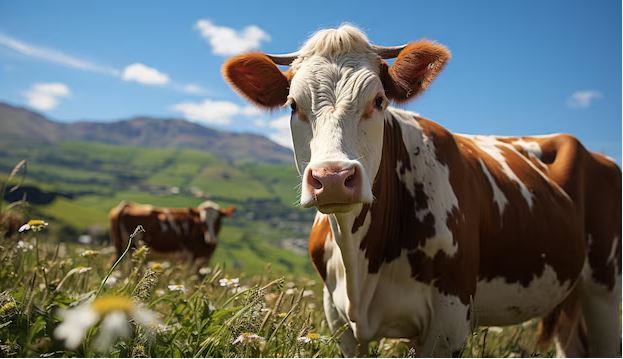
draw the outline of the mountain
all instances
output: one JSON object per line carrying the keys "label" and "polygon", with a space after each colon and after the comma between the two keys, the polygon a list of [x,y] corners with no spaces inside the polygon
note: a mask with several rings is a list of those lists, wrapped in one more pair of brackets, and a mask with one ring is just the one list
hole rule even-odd
{"label": "mountain", "polygon": [[64,141],[81,141],[140,147],[165,148],[186,148],[207,151],[224,160],[239,162],[292,163],[293,154],[290,150],[277,144],[262,136],[256,134],[227,132],[209,128],[181,119],[170,119],[147,117],[139,117],[111,122],[82,121],[73,123],[62,123],[53,121],[38,113],[22,108],[0,102],[0,141],[5,142],[17,143],[24,141],[52,144]]}

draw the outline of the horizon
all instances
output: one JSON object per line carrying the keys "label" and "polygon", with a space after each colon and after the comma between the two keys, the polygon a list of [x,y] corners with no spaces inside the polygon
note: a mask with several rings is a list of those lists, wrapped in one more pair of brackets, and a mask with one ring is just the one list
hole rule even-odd
{"label": "horizon", "polygon": [[[424,95],[400,107],[419,113],[454,132],[490,135],[532,135],[563,132],[575,135],[591,150],[607,154],[621,163],[621,3],[574,1],[498,3],[488,1],[466,4],[459,2],[437,4],[404,2],[406,10],[392,15],[392,26],[388,26],[367,3],[355,9],[344,4],[333,4],[331,13],[317,12],[322,4],[298,4],[296,11],[308,14],[304,18],[288,16],[293,8],[282,1],[268,7],[251,3],[244,14],[236,11],[241,4],[207,4],[193,2],[178,6],[167,4],[152,8],[149,2],[77,4],[66,1],[36,4],[27,1],[0,3],[0,101],[39,113],[58,122],[94,121],[108,122],[140,117],[186,120],[221,131],[259,134],[291,149],[288,111],[263,112],[255,108],[232,91],[220,75],[221,64],[229,57],[247,51],[282,53],[294,51],[318,29],[350,23],[362,29],[374,44],[393,45],[428,37],[448,46],[454,57]],[[425,14],[413,21],[412,12]]]}

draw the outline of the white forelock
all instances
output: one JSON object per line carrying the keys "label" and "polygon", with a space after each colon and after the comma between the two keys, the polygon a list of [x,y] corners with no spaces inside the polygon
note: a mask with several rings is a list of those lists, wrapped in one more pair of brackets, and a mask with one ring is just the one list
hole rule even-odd
{"label": "white forelock", "polygon": [[300,63],[309,57],[315,55],[327,57],[341,55],[339,54],[354,53],[363,55],[367,55],[372,59],[378,57],[371,47],[367,37],[360,29],[348,24],[344,24],[336,29],[326,29],[320,30],[311,36],[299,51],[299,57],[293,62],[292,67],[296,69]]}

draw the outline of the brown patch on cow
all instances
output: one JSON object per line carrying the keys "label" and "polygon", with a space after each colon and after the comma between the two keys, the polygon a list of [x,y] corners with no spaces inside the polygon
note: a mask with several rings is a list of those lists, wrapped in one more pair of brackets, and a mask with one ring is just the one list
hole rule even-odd
{"label": "brown patch on cow", "polygon": [[326,264],[324,257],[325,240],[332,235],[329,220],[327,216],[323,216],[320,220],[313,225],[308,244],[308,250],[313,263],[316,269],[323,280],[326,280],[327,273]]}
{"label": "brown patch on cow", "polygon": [[[424,245],[426,240],[435,240],[435,218],[429,210],[420,221],[414,212],[428,209],[429,199],[421,183],[414,183],[415,193],[413,197],[398,176],[396,169],[403,175],[406,171],[419,170],[414,168],[402,138],[402,130],[397,120],[385,121],[383,149],[381,164],[373,186],[373,193],[375,200],[370,207],[364,206],[355,221],[352,232],[356,232],[362,224],[368,211],[371,211],[371,222],[360,246],[369,262],[368,269],[369,273],[377,273],[383,263],[388,263],[399,257],[403,250],[408,251],[407,258],[411,267],[411,276],[416,280],[436,286],[441,292],[459,297],[462,303],[468,304],[470,296],[474,294],[477,267],[473,262],[469,264],[469,252],[473,250],[471,245],[462,239],[468,232],[464,228],[460,212],[456,208],[448,215],[447,224],[453,233],[453,239],[458,245],[458,252],[451,258],[439,251],[433,258],[429,258],[418,248]],[[447,131],[436,133],[442,127],[432,129],[430,134],[436,146],[444,146],[444,139],[434,137],[447,135]],[[451,166],[455,166],[456,162],[451,155],[446,155],[442,159]],[[459,177],[454,175],[451,168],[451,183],[460,181]],[[446,145],[452,146],[452,138]],[[444,150],[452,152],[451,147]]]}
{"label": "brown patch on cow", "polygon": [[[482,206],[484,220],[480,246],[481,250],[480,278],[486,279],[503,276],[507,282],[518,282],[527,287],[534,276],[541,275],[545,265],[550,265],[556,273],[560,282],[575,281],[581,271],[586,254],[595,280],[613,289],[617,270],[620,274],[620,243],[613,244],[614,238],[620,238],[621,228],[621,171],[615,164],[600,155],[589,152],[573,137],[566,134],[544,137],[498,138],[507,145],[519,140],[538,143],[542,151],[539,161],[532,155],[514,146],[516,152],[505,146],[498,146],[512,170],[533,195],[533,206],[530,210],[516,183],[506,176],[497,162],[474,145],[468,137],[456,136],[465,150],[465,157],[475,170],[478,164],[473,158],[482,160],[509,202],[501,216],[493,200],[492,190],[487,182],[483,195],[490,201]],[[614,244],[618,247],[613,261],[607,262]],[[522,261],[515,261],[498,253],[510,253]],[[550,181],[542,177],[528,162],[537,167]],[[570,201],[551,182],[555,183],[570,197]],[[593,239],[589,247],[586,239],[589,233]]]}
{"label": "brown patch on cow", "polygon": [[241,95],[257,105],[269,109],[273,109],[281,106],[286,103],[289,90],[289,82],[293,76],[290,71],[284,72],[280,71],[276,65],[271,61],[269,57],[261,53],[249,53],[232,57],[225,62],[222,68],[222,73],[227,82]]}

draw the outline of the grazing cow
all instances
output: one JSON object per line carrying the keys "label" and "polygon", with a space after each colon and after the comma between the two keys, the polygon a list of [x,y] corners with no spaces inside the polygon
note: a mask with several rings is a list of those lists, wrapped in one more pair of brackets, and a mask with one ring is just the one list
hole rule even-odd
{"label": "grazing cow", "polygon": [[[587,151],[577,139],[566,134],[535,137],[499,137],[458,135],[414,113],[388,107],[389,101],[404,102],[423,92],[442,69],[451,55],[444,46],[425,40],[394,48],[371,45],[361,31],[349,25],[317,32],[297,53],[285,55],[245,54],[231,58],[223,66],[223,75],[235,90],[255,104],[270,110],[287,104],[292,110],[290,122],[298,172],[302,175],[301,206],[318,208],[309,243],[310,256],[324,282],[324,310],[332,331],[346,323],[348,328],[341,338],[341,349],[346,356],[367,353],[367,342],[384,337],[411,339],[418,355],[458,355],[473,326],[508,325],[543,316],[542,337],[556,336],[559,355],[620,356],[621,200],[621,171],[609,157]],[[276,65],[291,65],[284,73]],[[391,66],[382,59],[396,58]]]}
{"label": "grazing cow", "polygon": [[215,203],[207,200],[196,208],[159,208],[148,205],[139,204],[122,201],[119,205],[111,210],[109,214],[111,239],[117,250],[117,254],[121,255],[127,246],[129,236],[139,224],[146,230],[141,239],[152,250],[159,253],[186,252],[190,253],[194,259],[201,258],[208,261],[214,252],[218,242],[218,236],[221,226],[222,216],[231,216],[235,211],[235,207],[221,208]]}

